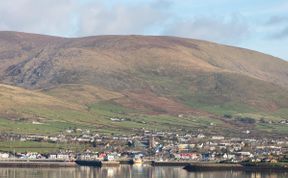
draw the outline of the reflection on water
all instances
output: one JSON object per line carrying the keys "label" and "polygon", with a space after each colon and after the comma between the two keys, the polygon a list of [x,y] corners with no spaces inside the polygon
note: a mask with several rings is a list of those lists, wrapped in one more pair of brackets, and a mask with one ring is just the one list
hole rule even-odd
{"label": "reflection on water", "polygon": [[238,171],[198,172],[190,173],[184,170],[180,167],[152,167],[148,165],[136,165],[134,166],[128,166],[96,168],[85,167],[67,168],[49,169],[51,168],[0,168],[0,178],[4,177],[7,178],[115,178],[166,178],[233,178],[288,178],[288,173],[255,173]]}

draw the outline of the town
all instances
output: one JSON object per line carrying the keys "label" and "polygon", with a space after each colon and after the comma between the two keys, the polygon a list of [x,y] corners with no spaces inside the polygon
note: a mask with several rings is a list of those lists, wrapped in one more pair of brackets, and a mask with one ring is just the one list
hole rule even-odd
{"label": "town", "polygon": [[3,141],[35,142],[40,143],[53,143],[57,145],[66,144],[71,145],[84,145],[81,150],[75,150],[67,148],[52,152],[44,153],[32,152],[28,149],[24,152],[17,152],[12,146],[10,151],[1,151],[0,156],[1,160],[21,159],[32,160],[51,160],[74,161],[78,159],[83,160],[103,160],[110,161],[130,159],[140,159],[144,161],[155,161],[164,162],[166,161],[217,162],[239,163],[248,160],[252,162],[268,162],[275,163],[288,161],[288,137],[275,139],[271,138],[250,138],[244,134],[240,137],[226,138],[225,135],[206,135],[202,133],[181,133],[158,131],[151,131],[143,129],[138,131],[137,134],[117,136],[118,135],[103,135],[87,130],[76,128],[74,129],[67,129],[57,136],[35,135],[2,134],[0,138]]}

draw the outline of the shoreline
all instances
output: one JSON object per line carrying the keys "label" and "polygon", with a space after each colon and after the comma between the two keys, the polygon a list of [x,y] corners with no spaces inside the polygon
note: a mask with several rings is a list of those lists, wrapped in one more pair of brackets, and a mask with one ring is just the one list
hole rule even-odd
{"label": "shoreline", "polygon": [[28,168],[45,167],[50,168],[67,167],[76,167],[76,163],[75,162],[61,161],[56,160],[50,161],[45,160],[40,161],[30,160],[12,160],[6,161],[8,160],[2,161],[1,159],[0,164],[0,168],[3,167],[11,167]]}
{"label": "shoreline", "polygon": [[[206,171],[245,171],[268,171],[272,172],[281,171],[288,172],[288,163],[275,163],[277,164],[269,163],[256,163],[250,164],[228,163],[203,162],[181,161],[145,161],[142,165],[150,165],[154,167],[181,167],[185,170],[189,172]],[[77,161],[52,160],[0,160],[0,168],[5,168],[9,167],[14,168],[58,168],[86,166],[91,166],[91,162],[95,161],[84,161],[83,160],[84,164],[77,164]],[[110,161],[100,161],[94,160],[102,166],[95,165],[91,167],[117,167],[121,165],[133,165],[126,163],[130,163],[129,160]]]}
{"label": "shoreline", "polygon": [[243,164],[235,163],[237,164],[231,163],[194,163],[192,164],[186,165],[183,169],[187,170],[188,172],[207,171],[237,171],[256,172],[288,172],[288,164],[286,163],[259,163],[247,164]]}

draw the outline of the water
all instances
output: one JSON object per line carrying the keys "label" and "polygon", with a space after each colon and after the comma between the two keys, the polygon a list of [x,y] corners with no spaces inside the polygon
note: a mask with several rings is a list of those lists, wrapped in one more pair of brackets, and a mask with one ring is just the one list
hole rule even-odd
{"label": "water", "polygon": [[237,171],[224,171],[204,172],[190,173],[184,170],[180,167],[160,167],[142,166],[125,166],[106,168],[93,168],[87,167],[65,168],[0,168],[0,178],[64,178],[126,178],[288,178],[288,173],[256,173]]}

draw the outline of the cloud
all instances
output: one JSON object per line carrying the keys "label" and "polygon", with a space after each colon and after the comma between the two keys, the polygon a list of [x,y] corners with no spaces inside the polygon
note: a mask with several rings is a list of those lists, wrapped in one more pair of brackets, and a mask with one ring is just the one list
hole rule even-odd
{"label": "cloud", "polygon": [[92,1],[82,2],[74,0],[11,0],[7,1],[0,1],[0,30],[22,31],[26,32],[48,34],[52,35],[75,36],[96,35],[111,34],[140,34],[153,33],[153,29],[156,29],[169,17],[168,10],[172,2],[168,0],[162,0],[152,1],[148,3],[127,3],[116,1],[108,5],[103,1]]}
{"label": "cloud", "polygon": [[0,2],[0,30],[6,30],[21,31],[35,33],[40,33],[53,35],[72,36],[102,35],[105,34],[140,34],[163,35],[172,35],[203,39],[221,42],[235,42],[245,36],[248,31],[248,26],[238,17],[233,17],[229,20],[211,17],[192,17],[189,19],[184,19],[178,16],[177,12],[171,10],[174,6],[176,2],[172,0],[159,0],[144,2],[125,3],[124,1],[115,1],[108,5],[103,1],[88,1],[79,3],[79,1],[73,0],[10,0]]}
{"label": "cloud", "polygon": [[281,39],[288,37],[288,16],[273,16],[268,19],[268,21],[263,25],[266,27],[272,29],[269,35],[268,34],[268,39],[278,40]]}
{"label": "cloud", "polygon": [[287,26],[280,31],[281,32],[275,32],[272,36],[271,34],[270,38],[278,40],[281,39],[287,38],[288,36],[288,26]]}
{"label": "cloud", "polygon": [[157,0],[151,4],[153,7],[160,8],[170,8],[175,2],[171,0]]}
{"label": "cloud", "polygon": [[[163,23],[169,16],[167,11],[162,11],[158,9],[152,4],[136,4],[132,5],[118,4],[113,5],[112,8],[107,8],[103,4],[97,3],[99,4],[94,3],[92,6],[86,7],[82,10],[78,17],[78,25],[79,29],[77,33],[80,35],[103,34],[144,34],[155,28]],[[163,2],[158,1],[162,4]]]}
{"label": "cloud", "polygon": [[270,17],[268,21],[267,20],[266,25],[275,25],[284,24],[284,23],[288,24],[288,16],[274,16]]}
{"label": "cloud", "polygon": [[165,29],[164,34],[188,37],[212,41],[224,43],[237,43],[247,36],[249,33],[249,25],[239,16],[232,16],[227,19],[223,18],[201,17],[195,17],[191,19],[182,20],[180,19],[175,20],[172,24]]}
{"label": "cloud", "polygon": [[57,34],[63,32],[68,31],[72,22],[70,21],[73,9],[76,7],[73,0],[60,0],[62,1],[54,0],[43,0],[39,1],[31,0],[13,0],[9,1],[0,1],[0,26],[1,30],[25,31],[34,33]]}

